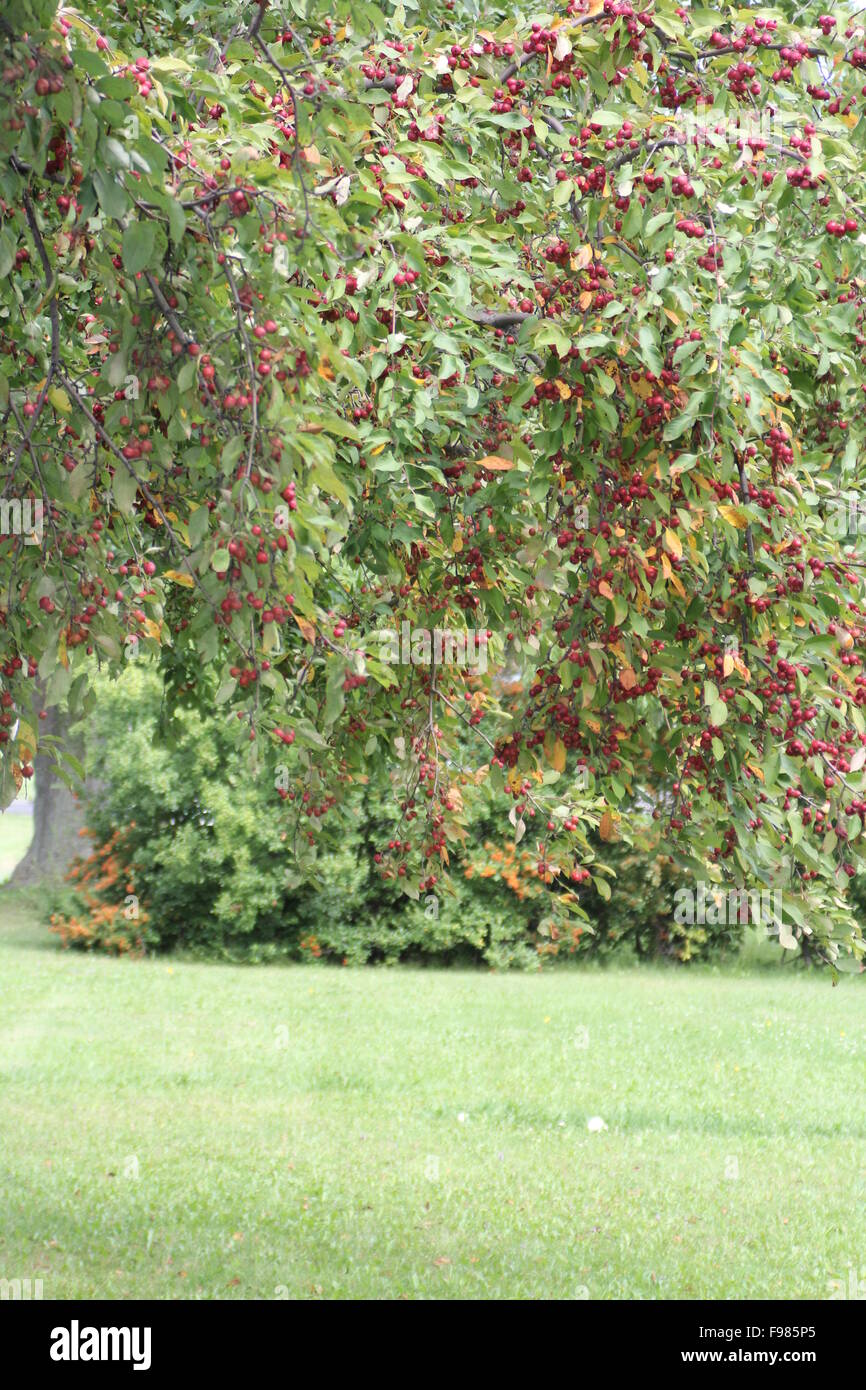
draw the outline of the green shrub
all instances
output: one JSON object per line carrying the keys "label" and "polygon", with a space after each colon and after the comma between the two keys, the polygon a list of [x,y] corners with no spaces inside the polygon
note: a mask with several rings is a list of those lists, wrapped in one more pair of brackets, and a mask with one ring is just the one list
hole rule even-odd
{"label": "green shrub", "polygon": [[644,817],[634,847],[606,844],[606,860],[616,871],[607,902],[589,881],[571,889],[578,914],[568,931],[543,919],[549,905],[533,851],[503,834],[492,804],[467,823],[464,846],[450,846],[454,871],[446,885],[414,902],[379,872],[373,856],[394,832],[394,808],[387,785],[368,782],[345,786],[343,803],[321,818],[302,879],[289,837],[303,835],[293,808],[279,801],[269,775],[244,775],[232,753],[226,719],[183,710],[165,727],[157,672],[138,664],[120,682],[104,687],[88,728],[91,769],[101,786],[88,808],[88,830],[94,850],[73,869],[69,886],[53,899],[52,925],[66,944],[117,951],[182,951],[239,960],[302,959],[359,963],[483,964],[491,968],[536,967],[541,959],[607,955],[614,950],[689,960],[730,944],[729,929],[675,924],[674,891],[685,881],[662,853],[659,828]]}
{"label": "green shrub", "polygon": [[215,717],[204,721],[195,711],[180,712],[171,730],[161,730],[160,688],[156,674],[140,666],[103,691],[89,729],[92,768],[102,785],[88,807],[88,833],[95,849],[73,869],[69,886],[54,897],[52,923],[66,944],[115,950],[175,950],[254,961],[286,957],[338,960],[352,963],[407,960],[515,965],[536,961],[524,920],[513,912],[504,892],[479,895],[458,881],[455,894],[414,902],[381,878],[372,859],[377,844],[387,837],[390,811],[386,789],[367,785],[347,788],[346,807],[322,822],[308,880],[301,882],[286,849],[292,813],[277,801],[271,781],[235,773],[224,723]]}

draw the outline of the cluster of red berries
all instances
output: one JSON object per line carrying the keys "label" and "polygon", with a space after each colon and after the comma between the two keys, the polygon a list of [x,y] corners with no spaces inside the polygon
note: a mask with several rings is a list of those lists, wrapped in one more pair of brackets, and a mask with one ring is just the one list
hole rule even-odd
{"label": "cluster of red berries", "polygon": [[858,224],[856,220],[852,218],[848,218],[844,221],[830,220],[827,221],[825,229],[828,234],[838,237],[842,237],[848,235],[854,235],[858,229]]}
{"label": "cluster of red berries", "polygon": [[676,230],[693,239],[702,239],[706,237],[706,229],[701,223],[691,219],[679,219],[676,224]]}

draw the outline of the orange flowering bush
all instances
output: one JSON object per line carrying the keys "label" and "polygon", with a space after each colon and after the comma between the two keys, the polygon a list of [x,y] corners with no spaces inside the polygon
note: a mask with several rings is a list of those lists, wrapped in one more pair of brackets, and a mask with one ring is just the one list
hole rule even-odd
{"label": "orange flowering bush", "polygon": [[[142,954],[149,943],[147,925],[149,917],[136,891],[125,854],[127,834],[135,827],[132,822],[129,827],[117,828],[104,843],[96,844],[91,853],[75,860],[65,877],[71,888],[63,896],[64,910],[54,910],[50,916],[50,929],[60,937],[64,947],[98,948],[112,954]],[[80,833],[84,838],[92,833],[85,828]]]}
{"label": "orange flowering bush", "polygon": [[[578,894],[568,887],[558,895],[558,911],[556,920],[551,918],[547,910],[550,900],[549,893],[558,877],[541,856],[513,842],[498,846],[490,840],[485,840],[480,853],[473,857],[464,870],[464,877],[479,889],[485,881],[493,881],[505,887],[514,898],[513,910],[525,916],[527,933],[535,939],[538,955],[558,955],[563,948],[573,954],[579,945],[584,929],[583,922],[564,927],[569,911],[578,905]],[[590,878],[588,870],[579,870],[576,877],[581,881]]]}

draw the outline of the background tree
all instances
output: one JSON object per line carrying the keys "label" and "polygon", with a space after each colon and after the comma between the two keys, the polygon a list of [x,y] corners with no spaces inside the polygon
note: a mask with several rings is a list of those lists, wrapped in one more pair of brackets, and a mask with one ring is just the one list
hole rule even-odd
{"label": "background tree", "polygon": [[69,727],[69,719],[61,708],[55,705],[48,708],[42,728],[42,749],[33,758],[34,777],[33,835],[24,857],[17,864],[9,882],[13,887],[34,885],[62,877],[82,848],[80,833],[85,824],[84,796],[95,791],[93,779],[71,784],[59,776],[55,750],[59,744],[83,766],[86,754],[81,726],[72,732]]}

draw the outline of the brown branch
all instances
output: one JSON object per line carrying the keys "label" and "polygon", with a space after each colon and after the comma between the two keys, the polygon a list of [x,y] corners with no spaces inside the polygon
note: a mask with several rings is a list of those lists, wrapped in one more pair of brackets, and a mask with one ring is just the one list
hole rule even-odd
{"label": "brown branch", "polygon": [[645,147],[635,150],[626,151],[608,166],[608,172],[612,173],[617,171],[627,163],[631,161],[645,156],[649,158],[659,150],[667,148],[675,148],[684,150],[688,148],[686,141],[671,137],[659,140]]}
{"label": "brown branch", "polygon": [[16,450],[11,470],[13,477],[25,452],[30,449],[32,439],[50,389],[59,369],[60,345],[60,322],[57,298],[57,282],[29,195],[26,191],[21,195],[26,217],[43,269],[49,301],[49,313],[51,321],[51,354],[46,378],[40,391],[29,427]]}
{"label": "brown branch", "polygon": [[183,328],[164,295],[158,282],[151,272],[147,271],[145,277],[152,294],[164,316],[178,339],[185,348],[193,341]]}
{"label": "brown branch", "polygon": [[253,41],[257,38],[259,30],[263,21],[266,9],[268,8],[268,0],[258,0],[258,7],[257,12],[253,19],[246,36],[249,41]]}
{"label": "brown branch", "polygon": [[[748,485],[743,461],[741,456],[738,460],[738,466],[740,493],[743,504],[747,506],[749,502]],[[755,550],[751,522],[746,525],[746,537],[750,566],[754,566],[755,560]]]}
{"label": "brown branch", "polygon": [[297,95],[286,70],[272,55],[268,47],[257,33],[253,37],[253,42],[267,62],[276,71],[285,90],[288,94],[292,105],[294,132],[294,142],[293,163],[300,185],[304,203],[305,219],[302,234],[305,238],[310,227],[311,217],[309,202],[309,192],[303,176],[301,165],[300,122],[300,110]]}
{"label": "brown branch", "polygon": [[527,320],[538,317],[536,313],[517,311],[500,311],[474,310],[466,313],[466,317],[472,321],[481,325],[497,328],[504,328],[516,326]]}
{"label": "brown branch", "polygon": [[[684,50],[672,49],[668,50],[667,57],[686,58],[695,61],[730,55],[735,53],[739,56],[743,55],[747,49],[754,49],[756,54],[765,51],[773,51],[778,52],[785,48],[796,48],[796,43],[790,43],[758,44],[748,44],[743,48],[737,48],[732,44],[722,47],[702,50],[695,54],[691,54]],[[807,56],[811,58],[827,56],[826,50],[816,47],[811,47],[806,50]]]}

